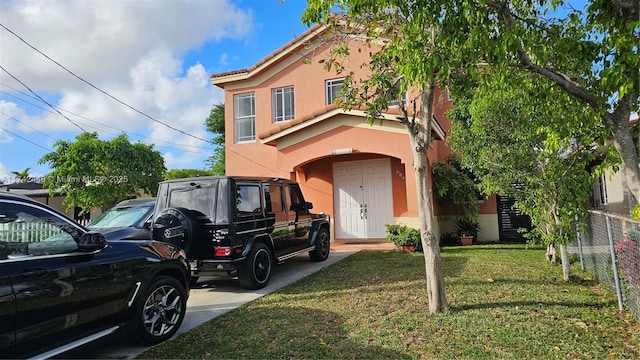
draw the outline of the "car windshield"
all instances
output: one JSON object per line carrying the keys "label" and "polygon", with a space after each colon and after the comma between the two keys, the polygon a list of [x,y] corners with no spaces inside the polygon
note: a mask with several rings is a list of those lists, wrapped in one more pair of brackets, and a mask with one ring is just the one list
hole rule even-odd
{"label": "car windshield", "polygon": [[135,207],[119,207],[110,209],[88,224],[88,227],[97,228],[103,228],[126,227],[133,225],[142,219],[152,206],[137,206]]}

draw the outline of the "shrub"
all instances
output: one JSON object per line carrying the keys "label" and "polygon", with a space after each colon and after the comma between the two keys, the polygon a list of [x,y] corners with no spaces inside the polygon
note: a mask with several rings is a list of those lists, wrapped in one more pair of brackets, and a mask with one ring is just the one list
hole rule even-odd
{"label": "shrub", "polygon": [[387,224],[385,225],[387,232],[387,239],[398,247],[401,247],[407,245],[415,245],[417,250],[421,248],[421,238],[419,229],[412,228],[405,225],[399,224]]}

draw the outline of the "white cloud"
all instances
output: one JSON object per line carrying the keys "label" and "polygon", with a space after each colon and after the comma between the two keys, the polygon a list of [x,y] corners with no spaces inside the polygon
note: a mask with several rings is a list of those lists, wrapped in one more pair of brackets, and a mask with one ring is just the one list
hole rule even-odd
{"label": "white cloud", "polygon": [[11,171],[8,169],[0,162],[0,180],[3,184],[7,184],[11,182],[12,176]]}
{"label": "white cloud", "polygon": [[[157,120],[153,120],[126,107],[87,85],[36,52],[4,29],[0,27],[0,65],[50,102],[62,109],[70,121],[51,111],[41,111],[9,98],[0,101],[1,110],[40,131],[51,133],[62,131],[80,132],[73,122],[87,131],[99,131],[102,138],[124,131],[147,136],[144,140],[129,134],[130,139],[156,144],[159,151],[170,151],[161,147],[207,153],[211,145],[160,124],[164,123],[200,138],[209,139],[203,125],[213,105],[224,101],[223,91],[210,85],[208,72],[201,63],[184,64],[184,56],[187,51],[201,47],[205,42],[227,38],[240,39],[254,31],[252,13],[238,8],[228,0],[188,1],[123,0],[89,1],[34,0],[30,1],[0,1],[0,22],[35,47],[81,77],[125,103]],[[28,132],[35,131],[2,115],[0,119],[0,126]],[[0,83],[28,92],[7,74],[0,69]],[[173,151],[165,156],[176,164],[185,162],[189,157]],[[10,141],[11,137],[2,131],[0,141]],[[46,109],[38,100],[28,99]],[[208,155],[190,153],[192,157]],[[2,91],[11,91],[1,85]]]}
{"label": "white cloud", "polygon": [[[252,30],[252,15],[237,8],[227,0],[199,1],[157,1],[151,0],[121,1],[84,1],[36,0],[32,1],[4,1],[0,3],[0,19],[2,23],[32,45],[80,76],[98,84],[117,84],[128,79],[129,70],[152,53],[170,51],[172,56],[177,57],[187,50],[197,47],[207,41],[225,38],[242,38]],[[87,89],[85,85],[36,52],[2,28],[0,32],[2,51],[0,62],[14,75],[34,87],[57,92],[61,87]]]}

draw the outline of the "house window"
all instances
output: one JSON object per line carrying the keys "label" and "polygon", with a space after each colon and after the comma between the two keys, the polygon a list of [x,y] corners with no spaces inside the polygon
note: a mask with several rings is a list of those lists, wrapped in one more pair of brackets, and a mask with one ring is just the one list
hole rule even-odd
{"label": "house window", "polygon": [[272,89],[272,100],[273,122],[278,122],[295,119],[294,102],[294,87],[283,87],[285,88]]}
{"label": "house window", "polygon": [[394,85],[394,88],[389,90],[386,94],[388,108],[394,107],[398,107],[402,104],[406,103],[406,93],[402,92],[401,84],[399,82]]}
{"label": "house window", "polygon": [[242,142],[255,141],[255,94],[253,93],[234,94],[234,120],[235,142],[238,143]]}
{"label": "house window", "polygon": [[596,178],[593,189],[592,198],[591,196],[592,207],[597,208],[603,207],[608,204],[605,175],[604,174]]}
{"label": "house window", "polygon": [[326,105],[330,105],[335,103],[335,99],[340,96],[340,90],[344,82],[344,78],[339,79],[325,80],[326,94]]}

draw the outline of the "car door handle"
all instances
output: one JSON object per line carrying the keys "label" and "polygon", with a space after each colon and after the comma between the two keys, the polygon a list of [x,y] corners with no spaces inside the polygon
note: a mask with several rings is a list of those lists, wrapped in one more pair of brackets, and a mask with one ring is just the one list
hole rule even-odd
{"label": "car door handle", "polygon": [[49,272],[47,269],[43,268],[39,268],[35,269],[26,269],[21,273],[22,277],[27,278],[41,278],[46,276]]}

